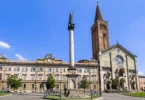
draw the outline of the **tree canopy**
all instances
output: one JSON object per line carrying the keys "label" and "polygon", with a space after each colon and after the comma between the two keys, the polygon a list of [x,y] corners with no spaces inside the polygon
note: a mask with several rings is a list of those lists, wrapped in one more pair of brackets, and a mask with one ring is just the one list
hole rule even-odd
{"label": "tree canopy", "polygon": [[56,84],[55,85],[55,80],[52,75],[51,73],[47,79],[46,86],[47,90],[52,89],[54,88]]}
{"label": "tree canopy", "polygon": [[118,89],[120,85],[119,82],[119,78],[117,77],[114,79],[112,79],[112,89]]}
{"label": "tree canopy", "polygon": [[16,77],[17,76],[12,75],[11,76],[7,78],[7,83],[11,88],[15,90],[21,87],[22,85],[22,80],[21,79]]}
{"label": "tree canopy", "polygon": [[86,76],[84,75],[82,78],[80,85],[81,88],[85,89],[89,87],[89,83]]}

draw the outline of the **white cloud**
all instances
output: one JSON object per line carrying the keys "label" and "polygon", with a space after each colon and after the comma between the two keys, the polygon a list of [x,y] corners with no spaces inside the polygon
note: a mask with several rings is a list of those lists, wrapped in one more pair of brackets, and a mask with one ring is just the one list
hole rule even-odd
{"label": "white cloud", "polygon": [[26,61],[27,59],[18,54],[15,54],[16,57],[20,60]]}
{"label": "white cloud", "polygon": [[138,72],[139,75],[145,75],[145,73],[143,72]]}
{"label": "white cloud", "polygon": [[5,48],[10,48],[10,45],[2,41],[0,41],[0,47]]}

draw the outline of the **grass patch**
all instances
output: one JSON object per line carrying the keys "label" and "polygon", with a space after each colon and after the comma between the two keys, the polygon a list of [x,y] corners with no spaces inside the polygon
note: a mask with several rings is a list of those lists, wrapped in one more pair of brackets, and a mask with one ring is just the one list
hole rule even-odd
{"label": "grass patch", "polygon": [[99,98],[101,96],[94,96],[91,98],[96,99],[94,98]]}
{"label": "grass patch", "polygon": [[57,96],[46,96],[46,99],[57,100],[61,99]]}
{"label": "grass patch", "polygon": [[0,96],[5,96],[10,94],[5,92],[0,92]]}
{"label": "grass patch", "polygon": [[[62,100],[90,100],[97,98],[99,98],[99,96],[93,96],[92,99],[90,98],[68,98],[62,97]],[[60,100],[60,97],[58,96],[46,96],[46,99],[56,100]]]}
{"label": "grass patch", "polygon": [[145,97],[145,92],[137,92],[133,93],[129,93],[123,94],[127,96],[140,97]]}

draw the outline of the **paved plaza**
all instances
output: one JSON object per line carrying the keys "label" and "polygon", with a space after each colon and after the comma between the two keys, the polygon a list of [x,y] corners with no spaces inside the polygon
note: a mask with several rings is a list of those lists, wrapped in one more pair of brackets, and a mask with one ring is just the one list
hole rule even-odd
{"label": "paved plaza", "polygon": [[[11,96],[4,97],[0,97],[0,100],[45,100],[47,99],[43,99],[43,93],[25,93],[21,94],[17,93],[19,94],[14,94]],[[145,100],[145,98],[131,97],[118,94],[113,93],[109,94],[104,93],[103,96],[103,98],[98,100]]]}
{"label": "paved plaza", "polygon": [[103,99],[101,100],[145,100],[145,98],[135,97],[125,96],[120,94],[112,93],[106,93],[108,94],[104,93],[103,94]]}

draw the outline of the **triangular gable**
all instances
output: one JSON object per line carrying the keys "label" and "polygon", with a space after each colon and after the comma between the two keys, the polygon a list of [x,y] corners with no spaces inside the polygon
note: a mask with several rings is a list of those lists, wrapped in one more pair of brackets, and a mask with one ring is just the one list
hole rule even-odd
{"label": "triangular gable", "polygon": [[121,45],[117,43],[117,44],[114,45],[109,47],[110,48],[107,48],[101,51],[104,52],[110,50],[115,47],[117,47],[121,49],[129,55],[133,57],[137,57],[137,56],[133,54]]}

